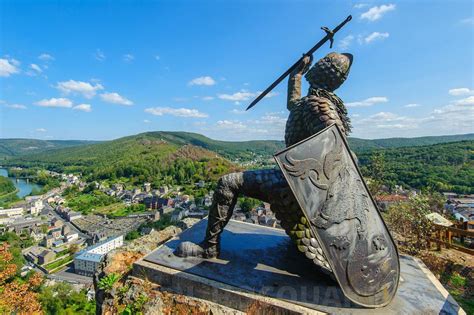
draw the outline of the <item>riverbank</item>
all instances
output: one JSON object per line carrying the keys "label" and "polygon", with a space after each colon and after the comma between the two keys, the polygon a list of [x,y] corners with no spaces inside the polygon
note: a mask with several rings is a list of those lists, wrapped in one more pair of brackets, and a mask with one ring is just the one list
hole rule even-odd
{"label": "riverbank", "polygon": [[[0,168],[0,176],[5,177],[12,181],[12,182],[16,188],[16,196],[21,199],[29,195],[34,191],[41,191],[42,187],[41,185],[34,183],[32,183],[26,180],[22,179],[18,179],[9,176],[8,171],[6,168]],[[1,199],[4,196],[0,196]]]}

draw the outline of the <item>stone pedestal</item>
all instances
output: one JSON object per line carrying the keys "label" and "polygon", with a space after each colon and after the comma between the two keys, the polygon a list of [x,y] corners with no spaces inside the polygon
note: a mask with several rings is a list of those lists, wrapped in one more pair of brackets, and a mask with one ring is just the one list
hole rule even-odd
{"label": "stone pedestal", "polygon": [[172,239],[133,265],[133,275],[140,278],[145,278],[169,290],[218,303],[244,312],[251,307],[271,305],[276,312],[281,314],[304,313],[369,314],[464,314],[464,312],[423,263],[415,258],[401,255],[401,278],[396,297],[387,307],[375,309],[367,309],[354,304],[344,297],[337,283],[328,276],[323,274],[309,261],[298,255],[295,248],[283,230],[271,228],[235,221],[230,221],[222,235],[222,253],[218,259],[181,258],[172,254],[180,242],[185,241],[200,242],[205,234],[207,220],[202,220],[191,228],[185,231],[176,238]]}

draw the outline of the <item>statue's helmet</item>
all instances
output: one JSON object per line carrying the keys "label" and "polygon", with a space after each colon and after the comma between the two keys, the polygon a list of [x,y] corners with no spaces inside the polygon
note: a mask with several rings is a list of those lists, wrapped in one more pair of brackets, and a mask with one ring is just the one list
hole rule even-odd
{"label": "statue's helmet", "polygon": [[321,88],[330,91],[336,90],[346,79],[349,73],[350,68],[352,64],[353,58],[352,54],[331,52],[317,62],[305,75],[305,77],[311,86]]}

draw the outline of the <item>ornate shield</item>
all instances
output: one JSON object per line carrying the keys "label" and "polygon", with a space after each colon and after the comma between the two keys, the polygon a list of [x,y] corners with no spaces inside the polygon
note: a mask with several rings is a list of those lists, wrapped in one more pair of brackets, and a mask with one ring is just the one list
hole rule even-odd
{"label": "ornate shield", "polygon": [[368,307],[379,307],[387,305],[395,295],[398,286],[400,269],[397,249],[369,192],[345,140],[337,126],[331,125],[320,132],[276,154],[275,158],[307,219],[310,223],[313,236],[318,240],[335,276],[347,298],[360,305]]}

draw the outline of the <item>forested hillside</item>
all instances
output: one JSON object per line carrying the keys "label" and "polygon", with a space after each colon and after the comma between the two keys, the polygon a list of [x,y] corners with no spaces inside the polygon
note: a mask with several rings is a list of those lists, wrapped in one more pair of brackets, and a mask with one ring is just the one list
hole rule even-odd
{"label": "forested hillside", "polygon": [[394,148],[406,147],[421,146],[432,145],[442,143],[446,143],[464,141],[474,140],[474,134],[465,134],[461,135],[435,136],[418,137],[412,138],[397,138],[375,139],[371,140],[356,138],[349,138],[349,142],[352,150],[358,152],[375,149]]}
{"label": "forested hillside", "polygon": [[6,157],[26,155],[31,154],[43,152],[49,150],[61,148],[71,147],[89,144],[97,143],[97,141],[73,140],[51,140],[21,139],[0,139],[0,159]]}
{"label": "forested hillside", "polygon": [[4,160],[3,164],[24,167],[44,168],[55,171],[66,171],[83,173],[90,180],[108,180],[113,181],[120,179],[134,183],[153,182],[158,186],[163,183],[181,183],[193,181],[214,179],[223,174],[238,168],[214,152],[189,144],[179,145],[168,142],[153,134],[142,134],[96,144],[53,150],[26,156],[21,156]]}
{"label": "forested hillside", "polygon": [[[147,136],[151,138],[164,140],[172,144],[180,145],[189,144],[201,147],[215,152],[227,158],[245,160],[251,160],[256,156],[272,157],[274,153],[284,148],[284,142],[276,140],[234,141],[224,141],[214,140],[200,134],[185,132],[168,132],[158,131],[156,132],[150,132],[130,137],[143,136]],[[29,155],[64,148],[74,147],[100,143],[97,141],[73,140],[50,140],[24,139],[0,139],[0,159],[7,157]],[[474,140],[474,134],[467,134],[463,135],[440,136],[409,138],[393,138],[369,140],[349,137],[349,140],[352,150],[359,152],[367,150],[376,149],[402,147],[419,146],[468,140]]]}
{"label": "forested hillside", "polygon": [[12,181],[5,177],[0,176],[0,196],[10,193],[15,191],[16,189]]}
{"label": "forested hillside", "polygon": [[[439,191],[452,191],[460,193],[474,193],[474,141],[463,141],[459,142],[413,147],[397,148],[360,152],[358,154],[359,162],[362,166],[363,174],[376,176],[382,182],[389,186],[396,184],[419,189],[428,188]],[[372,174],[374,169],[378,169],[378,174]]]}
{"label": "forested hillside", "polygon": [[[183,183],[206,179],[215,179],[223,174],[239,168],[230,161],[252,161],[259,156],[270,160],[272,155],[284,147],[283,141],[258,141],[230,142],[213,140],[199,134],[182,132],[150,132],[99,143],[45,151],[40,153],[3,158],[2,164],[7,166],[36,167],[52,170],[81,172],[90,179],[99,180],[124,180],[134,182],[152,181],[156,184],[165,183]],[[453,191],[463,193],[474,193],[474,166],[473,162],[474,140],[421,146],[417,145],[427,142],[448,141],[460,138],[472,138],[472,134],[462,136],[430,137],[407,139],[364,140],[355,138],[349,139],[351,148],[358,156],[365,175],[371,175],[370,171],[373,167],[374,156],[383,161],[384,171],[380,178],[389,186],[399,184],[414,188],[430,188],[441,191]],[[405,144],[417,144],[410,147],[397,147]]]}

